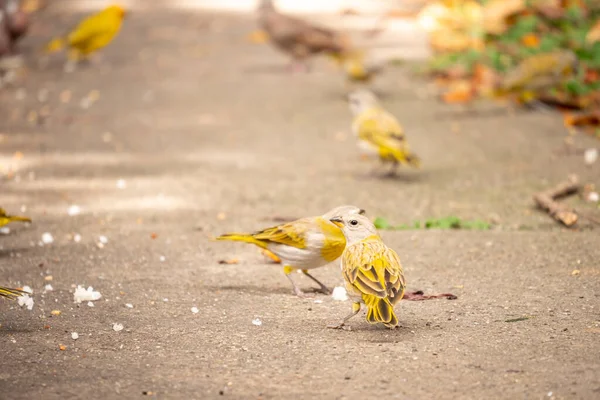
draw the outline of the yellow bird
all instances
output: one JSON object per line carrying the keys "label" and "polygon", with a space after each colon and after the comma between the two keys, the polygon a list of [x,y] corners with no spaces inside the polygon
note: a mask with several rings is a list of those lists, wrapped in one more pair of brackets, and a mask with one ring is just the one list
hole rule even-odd
{"label": "yellow bird", "polygon": [[369,219],[362,215],[346,214],[340,217],[335,217],[330,220],[341,228],[346,238],[347,244],[341,259],[341,268],[347,292],[353,300],[352,313],[347,316],[338,324],[327,326],[335,329],[346,328],[345,323],[359,312],[363,303],[367,306],[366,321],[372,324],[381,323],[392,329],[398,325],[398,319],[394,311],[394,305],[402,299],[406,285],[401,263],[397,253],[384,244],[374,225]]}
{"label": "yellow bird", "polygon": [[231,233],[222,235],[215,240],[241,241],[254,244],[272,254],[273,259],[283,264],[283,271],[292,284],[294,293],[300,297],[306,296],[292,278],[291,273],[298,269],[320,286],[320,291],[326,294],[331,294],[330,289],[310,274],[308,270],[320,267],[336,260],[343,253],[346,243],[344,236],[340,229],[329,220],[343,214],[359,215],[365,212],[356,206],[340,206],[321,216],[304,218],[284,224],[272,227],[251,234],[237,233]]}
{"label": "yellow bird", "polygon": [[388,175],[393,175],[400,164],[407,165],[418,168],[421,163],[419,157],[411,151],[406,139],[404,132],[397,119],[383,108],[374,94],[367,90],[358,90],[353,92],[348,96],[350,109],[354,116],[352,127],[353,132],[357,136],[360,148],[365,156],[377,156],[383,164],[390,162],[393,166]]}
{"label": "yellow bird", "polygon": [[23,216],[14,216],[8,215],[4,209],[0,208],[0,227],[6,225],[11,222],[27,222],[32,223],[31,219]]}
{"label": "yellow bird", "polygon": [[383,71],[385,64],[384,60],[375,58],[364,50],[356,49],[346,51],[337,53],[332,53],[331,56],[343,70],[346,78],[347,85],[351,88],[353,84],[362,83],[370,83],[374,77]]}
{"label": "yellow bird", "polygon": [[0,297],[4,297],[9,299],[10,300],[14,300],[19,297],[28,293],[18,289],[13,289],[4,287],[0,287]]}
{"label": "yellow bird", "polygon": [[85,59],[90,55],[109,44],[116,36],[119,32],[124,18],[128,12],[121,6],[117,5],[112,5],[97,13],[86,18],[82,21],[69,33],[63,37],[56,38],[49,42],[45,48],[46,52],[51,53],[59,51],[68,46],[70,50],[69,58],[75,60]]}

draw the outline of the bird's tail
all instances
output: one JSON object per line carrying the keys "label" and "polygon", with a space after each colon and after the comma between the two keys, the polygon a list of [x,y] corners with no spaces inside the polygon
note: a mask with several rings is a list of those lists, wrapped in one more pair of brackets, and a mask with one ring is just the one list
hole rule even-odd
{"label": "bird's tail", "polygon": [[239,241],[253,244],[259,246],[260,248],[267,249],[267,244],[263,241],[259,240],[255,238],[249,234],[235,233],[231,233],[227,234],[224,234],[214,239],[216,240]]}
{"label": "bird's tail", "polygon": [[58,37],[53,39],[44,47],[44,51],[49,54],[57,52],[63,50],[66,46],[66,39],[63,37]]}
{"label": "bird's tail", "polygon": [[4,297],[13,300],[27,293],[18,289],[14,289],[2,287],[0,287],[0,297]]}
{"label": "bird's tail", "polygon": [[395,328],[398,324],[398,320],[395,314],[393,306],[387,298],[381,298],[371,295],[363,295],[363,300],[367,307],[366,321],[372,324],[382,323],[389,328]]}

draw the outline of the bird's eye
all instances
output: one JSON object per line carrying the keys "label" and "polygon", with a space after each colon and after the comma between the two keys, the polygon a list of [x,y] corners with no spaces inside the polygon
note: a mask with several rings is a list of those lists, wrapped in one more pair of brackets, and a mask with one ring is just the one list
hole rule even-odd
{"label": "bird's eye", "polygon": [[353,227],[354,226],[358,225],[358,221],[356,220],[351,220],[350,223]]}

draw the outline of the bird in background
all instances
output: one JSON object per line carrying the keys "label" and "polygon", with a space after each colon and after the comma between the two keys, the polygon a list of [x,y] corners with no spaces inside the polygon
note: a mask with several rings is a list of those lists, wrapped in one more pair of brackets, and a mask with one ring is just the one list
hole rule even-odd
{"label": "bird in background", "polygon": [[521,103],[528,104],[534,102],[539,93],[558,87],[576,74],[579,69],[579,63],[576,54],[570,50],[558,50],[552,52],[536,54],[529,57],[523,60],[504,75],[491,93],[484,93],[484,95],[495,97],[513,97]]}
{"label": "bird in background", "polygon": [[14,300],[21,296],[22,296],[29,293],[23,291],[18,289],[13,289],[4,287],[0,287],[0,297],[2,297],[6,298],[10,300]]}
{"label": "bird in background", "polygon": [[3,11],[3,17],[0,18],[4,19],[4,29],[8,38],[9,47],[8,48],[9,52],[14,53],[17,42],[27,33],[30,23],[29,15],[24,11],[20,0],[0,0],[0,7]]}
{"label": "bird in background", "polygon": [[107,46],[117,35],[121,28],[123,19],[128,14],[124,7],[117,5],[111,5],[103,10],[84,19],[70,32],[64,36],[53,39],[46,45],[45,50],[48,53],[52,53],[62,50],[67,46],[69,49],[69,59],[73,61],[78,61],[86,59],[95,52]]}
{"label": "bird in background", "polygon": [[303,218],[287,223],[275,226],[253,233],[230,233],[219,236],[216,240],[240,241],[253,244],[274,255],[273,259],[283,264],[283,271],[292,284],[294,294],[300,297],[306,297],[304,293],[292,278],[291,273],[299,269],[308,277],[318,284],[322,293],[327,294],[331,293],[330,289],[310,274],[308,270],[321,267],[334,261],[341,256],[346,245],[346,240],[341,230],[329,220],[342,215],[364,215],[364,210],[354,206],[347,205],[335,208],[321,216]]}
{"label": "bird in background", "polygon": [[22,216],[14,216],[8,215],[4,209],[0,207],[0,227],[7,225],[8,223],[15,222],[26,222],[30,223],[32,222],[30,218]]}
{"label": "bird in background", "polygon": [[349,329],[345,324],[360,311],[362,303],[367,307],[366,319],[368,323],[375,324],[380,323],[389,328],[394,329],[398,324],[398,319],[394,311],[394,306],[402,299],[406,285],[405,279],[399,257],[395,251],[389,248],[384,244],[373,223],[363,215],[348,214],[332,218],[331,222],[339,226],[346,238],[347,245],[341,257],[341,269],[348,295],[353,300],[352,312],[339,323],[327,327],[337,329]]}
{"label": "bird in background", "polygon": [[399,164],[406,165],[418,168],[421,164],[420,158],[411,151],[402,128],[397,119],[380,105],[376,96],[370,91],[362,89],[352,92],[348,97],[350,109],[354,116],[352,130],[358,139],[358,143],[363,155],[367,157],[377,157],[384,164],[392,164],[388,175],[394,175]]}
{"label": "bird in background", "polygon": [[344,73],[346,80],[346,85],[349,91],[355,90],[357,85],[362,84],[367,84],[371,83],[375,76],[379,75],[383,71],[387,61],[381,58],[377,58],[370,52],[365,49],[354,48],[338,53],[332,53],[331,56]]}
{"label": "bird in background", "polygon": [[285,15],[277,11],[272,0],[262,0],[258,8],[258,24],[268,35],[269,39],[276,48],[292,57],[291,67],[292,71],[301,69],[307,71],[309,68],[307,62],[308,58],[320,53],[335,54],[344,51],[348,45],[347,38],[333,30],[316,26],[303,20]]}

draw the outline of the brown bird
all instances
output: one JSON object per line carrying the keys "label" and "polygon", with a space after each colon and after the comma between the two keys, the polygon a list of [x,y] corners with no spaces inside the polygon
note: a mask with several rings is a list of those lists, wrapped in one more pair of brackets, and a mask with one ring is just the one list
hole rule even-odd
{"label": "brown bird", "polygon": [[7,24],[6,19],[6,14],[1,6],[0,9],[0,58],[5,55],[9,53],[11,46],[11,41],[8,32]]}
{"label": "brown bird", "polygon": [[278,49],[292,57],[291,70],[299,69],[308,70],[307,59],[311,56],[322,53],[331,54],[336,54],[342,52],[347,46],[345,38],[340,34],[332,30],[313,25],[305,21],[282,14],[277,11],[272,0],[262,0],[258,9],[258,22],[260,27],[268,34],[271,41]]}
{"label": "brown bird", "polygon": [[8,34],[10,41],[10,51],[14,52],[16,44],[26,33],[30,24],[30,20],[28,15],[22,8],[19,0],[0,0],[5,13],[6,25],[6,31]]}

